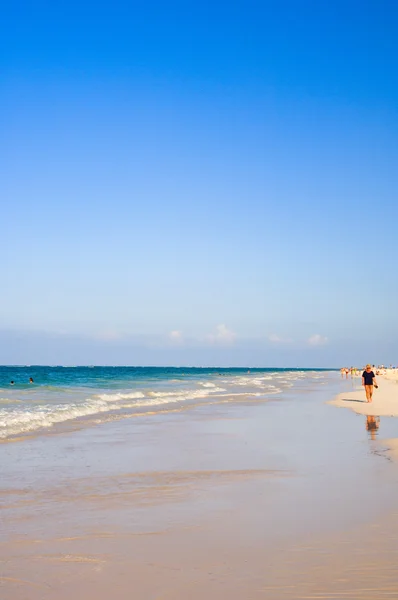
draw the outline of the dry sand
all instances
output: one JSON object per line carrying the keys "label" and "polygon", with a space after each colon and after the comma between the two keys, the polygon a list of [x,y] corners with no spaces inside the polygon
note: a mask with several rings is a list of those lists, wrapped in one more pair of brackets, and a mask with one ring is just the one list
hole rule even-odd
{"label": "dry sand", "polygon": [[338,407],[349,408],[358,414],[380,416],[398,416],[398,386],[397,379],[391,375],[389,380],[384,376],[377,376],[376,378],[379,385],[378,389],[374,390],[372,402],[367,403],[364,389],[357,379],[355,380],[357,389],[339,394],[331,403]]}

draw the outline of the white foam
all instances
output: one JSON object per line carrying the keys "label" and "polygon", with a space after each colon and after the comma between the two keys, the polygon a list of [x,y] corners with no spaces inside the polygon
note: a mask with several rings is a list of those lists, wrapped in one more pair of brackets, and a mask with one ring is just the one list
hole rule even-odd
{"label": "white foam", "polygon": [[[147,397],[141,392],[102,394],[78,403],[71,403],[51,405],[48,404],[40,407],[31,405],[29,409],[12,408],[12,410],[0,409],[0,440],[11,436],[51,427],[56,424],[100,413],[115,411],[125,408],[136,408],[150,406],[157,406],[208,397],[210,393],[223,392],[225,388],[215,388],[210,391],[200,390],[191,390],[176,392],[150,392]],[[123,400],[137,400],[129,403],[121,402]]]}
{"label": "white foam", "polygon": [[[78,393],[79,401],[75,394],[71,400],[69,392],[66,398],[64,389],[54,388],[58,393],[62,392],[62,397],[58,395],[57,405],[47,401],[49,388],[40,388],[29,400],[21,405],[19,400],[8,398],[0,398],[0,439],[50,427],[68,421],[98,414],[129,409],[136,409],[182,403],[190,401],[207,402],[217,401],[228,402],[228,397],[248,396],[265,398],[270,395],[279,394],[287,387],[292,386],[295,379],[301,379],[310,375],[302,372],[283,372],[285,373],[255,374],[220,379],[216,382],[226,387],[222,387],[210,381],[192,381],[192,389],[175,386],[168,388],[148,390],[144,387],[139,390],[109,390],[110,393],[102,393],[85,399],[87,388],[74,389],[74,393]],[[320,377],[316,372],[312,377]],[[12,408],[6,407],[7,403],[11,404]],[[126,416],[131,414],[126,410]],[[34,393],[29,389],[29,394]],[[65,402],[60,402],[61,397]],[[9,391],[6,395],[12,395]]]}
{"label": "white foam", "polygon": [[252,377],[254,376],[249,377],[245,376],[246,377],[237,377],[234,381],[230,382],[234,385],[249,387],[255,387],[264,389],[270,387],[269,381],[274,378],[270,376],[260,377]]}
{"label": "white foam", "polygon": [[133,392],[129,393],[122,393],[106,394],[102,394],[98,395],[98,398],[108,402],[113,401],[115,401],[123,399],[138,399],[146,397],[144,396],[146,395],[141,392]]}
{"label": "white foam", "polygon": [[33,410],[16,410],[10,411],[0,410],[0,438],[6,438],[10,436],[32,431],[42,428],[50,427],[58,423],[77,418],[108,411],[118,407],[109,404],[103,401],[98,400],[96,401],[88,401],[78,404],[71,404],[48,406],[50,405],[43,406],[39,409],[34,407]]}
{"label": "white foam", "polygon": [[208,396],[208,395],[226,391],[225,388],[217,387],[213,387],[210,391],[202,390],[191,390],[172,392],[153,392],[155,391],[148,392],[148,396],[159,398],[168,398],[179,397],[189,399],[204,397]]}

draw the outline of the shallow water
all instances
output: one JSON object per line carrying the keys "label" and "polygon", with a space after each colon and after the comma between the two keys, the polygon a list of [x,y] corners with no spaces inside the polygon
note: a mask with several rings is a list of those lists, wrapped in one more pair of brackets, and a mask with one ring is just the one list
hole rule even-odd
{"label": "shallow water", "polygon": [[[233,401],[242,396],[265,399],[275,395],[279,395],[304,378],[314,380],[324,377],[327,371],[315,370],[263,369],[231,369],[130,367],[0,367],[0,439],[4,440],[30,433],[45,432],[48,428],[89,425],[93,420],[97,423],[114,418],[125,418],[137,413],[176,410],[211,402]],[[29,385],[29,378],[35,382]]]}

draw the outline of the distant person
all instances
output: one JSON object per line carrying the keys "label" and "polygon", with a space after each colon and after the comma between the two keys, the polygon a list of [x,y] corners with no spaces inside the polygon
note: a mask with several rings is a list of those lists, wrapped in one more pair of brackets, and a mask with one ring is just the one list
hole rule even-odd
{"label": "distant person", "polygon": [[368,403],[372,402],[373,390],[374,387],[378,388],[375,376],[370,364],[368,364],[365,369],[362,375],[362,384],[365,388],[366,398]]}
{"label": "distant person", "polygon": [[29,378],[29,383],[32,384],[34,383],[34,381],[32,377]]}
{"label": "distant person", "polygon": [[10,385],[14,385],[15,383],[12,379],[10,382]]}

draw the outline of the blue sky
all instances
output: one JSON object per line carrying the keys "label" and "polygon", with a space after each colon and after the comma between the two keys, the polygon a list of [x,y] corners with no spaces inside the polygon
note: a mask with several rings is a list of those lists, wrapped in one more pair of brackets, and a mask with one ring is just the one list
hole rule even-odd
{"label": "blue sky", "polygon": [[2,218],[2,291],[0,303],[0,363],[171,364],[281,366],[331,366],[359,362],[398,362],[397,276],[398,92],[398,9],[394,2],[145,2],[70,2],[15,2],[6,9],[0,31],[0,89],[2,101],[0,139]]}

